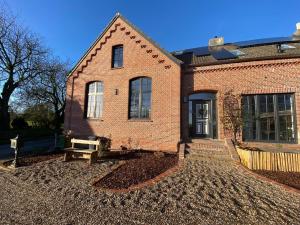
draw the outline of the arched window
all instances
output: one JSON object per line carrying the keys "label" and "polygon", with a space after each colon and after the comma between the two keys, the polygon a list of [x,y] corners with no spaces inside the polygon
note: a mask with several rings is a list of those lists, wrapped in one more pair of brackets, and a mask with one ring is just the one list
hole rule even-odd
{"label": "arched window", "polygon": [[103,83],[99,81],[94,82],[90,83],[89,83],[87,87],[88,98],[87,99],[86,114],[87,118],[98,118],[102,117],[103,105]]}
{"label": "arched window", "polygon": [[129,118],[133,119],[137,118],[138,119],[145,119],[150,118],[151,110],[151,101],[152,83],[151,78],[145,77],[139,77],[141,78],[137,78],[130,81],[130,93],[129,114]]}

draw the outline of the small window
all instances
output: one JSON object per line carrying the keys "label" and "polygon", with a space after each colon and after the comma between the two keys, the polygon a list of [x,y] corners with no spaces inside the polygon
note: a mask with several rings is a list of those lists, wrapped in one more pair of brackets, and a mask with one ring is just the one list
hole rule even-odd
{"label": "small window", "polygon": [[88,97],[87,95],[86,116],[88,118],[98,118],[102,117],[103,105],[103,83],[101,82],[93,82],[88,84],[87,89]]}
{"label": "small window", "polygon": [[132,118],[139,119],[148,119],[150,118],[151,110],[151,96],[152,90],[151,78],[143,77],[142,78],[138,78],[130,81],[130,95],[129,114],[129,118],[134,119]]}
{"label": "small window", "polygon": [[113,46],[112,51],[112,68],[118,68],[123,67],[123,45],[116,45],[118,46]]}

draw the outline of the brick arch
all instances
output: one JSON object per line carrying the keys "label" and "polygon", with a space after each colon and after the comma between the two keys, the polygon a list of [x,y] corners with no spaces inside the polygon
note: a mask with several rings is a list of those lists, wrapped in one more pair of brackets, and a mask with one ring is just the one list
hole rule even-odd
{"label": "brick arch", "polygon": [[137,75],[139,76],[135,76],[129,79],[129,83],[130,82],[134,80],[136,80],[142,78],[147,78],[152,80],[152,77],[144,75]]}

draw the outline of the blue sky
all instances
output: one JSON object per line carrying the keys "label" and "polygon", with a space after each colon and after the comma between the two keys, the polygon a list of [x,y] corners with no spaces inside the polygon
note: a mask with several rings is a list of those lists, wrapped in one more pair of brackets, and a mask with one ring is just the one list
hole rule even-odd
{"label": "blue sky", "polygon": [[203,1],[199,0],[153,0],[149,1],[139,0],[109,0],[103,1],[79,0],[0,0],[5,3],[23,24],[42,37],[46,45],[53,50],[54,54],[70,61],[74,65],[118,11],[164,48],[170,51],[207,45],[208,39],[214,36],[224,36],[226,42],[230,42],[260,38],[288,36],[294,32],[296,22],[300,22],[300,0],[228,0]]}

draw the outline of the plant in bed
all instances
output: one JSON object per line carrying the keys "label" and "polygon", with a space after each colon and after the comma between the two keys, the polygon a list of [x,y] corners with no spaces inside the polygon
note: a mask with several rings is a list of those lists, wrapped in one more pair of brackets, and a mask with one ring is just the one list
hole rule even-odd
{"label": "plant in bed", "polygon": [[110,147],[111,149],[111,135],[107,136],[109,137],[102,136],[98,138],[100,140],[99,153],[98,152],[99,157],[101,157],[107,155],[107,152],[108,154]]}

